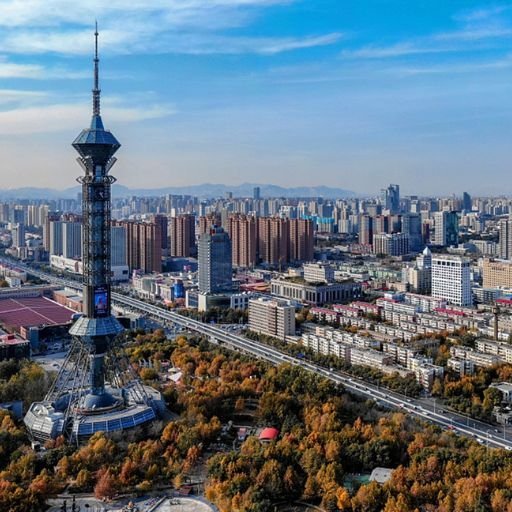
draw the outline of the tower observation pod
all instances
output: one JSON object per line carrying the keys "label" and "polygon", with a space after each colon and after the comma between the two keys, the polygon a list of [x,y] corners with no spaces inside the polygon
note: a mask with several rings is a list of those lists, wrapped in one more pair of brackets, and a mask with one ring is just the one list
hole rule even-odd
{"label": "tower observation pod", "polygon": [[94,62],[93,109],[90,127],[83,130],[72,144],[79,155],[78,160],[84,173],[76,179],[82,185],[83,259],[83,314],[71,327],[72,344],[68,355],[47,395],[43,401],[31,404],[24,421],[32,437],[37,440],[43,441],[63,435],[74,441],[79,441],[99,431],[110,432],[128,429],[153,420],[162,405],[160,394],[152,388],[142,385],[125,358],[121,357],[116,342],[116,337],[123,331],[123,327],[111,313],[111,186],[117,180],[109,173],[116,160],[114,155],[121,146],[113,134],[104,128],[100,110],[98,31],[96,25]]}

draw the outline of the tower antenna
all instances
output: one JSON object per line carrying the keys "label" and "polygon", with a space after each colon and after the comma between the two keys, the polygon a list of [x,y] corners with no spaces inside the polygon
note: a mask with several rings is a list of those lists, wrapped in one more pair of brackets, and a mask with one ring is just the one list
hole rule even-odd
{"label": "tower antenna", "polygon": [[92,93],[93,93],[93,116],[100,116],[100,95],[101,91],[99,87],[99,67],[98,44],[98,25],[96,20],[95,27],[95,46],[94,69],[94,85]]}

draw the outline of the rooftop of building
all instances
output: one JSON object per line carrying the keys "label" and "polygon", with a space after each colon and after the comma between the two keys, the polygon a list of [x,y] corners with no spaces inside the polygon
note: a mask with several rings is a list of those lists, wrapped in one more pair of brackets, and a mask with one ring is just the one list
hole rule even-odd
{"label": "rooftop of building", "polygon": [[259,440],[262,441],[268,441],[277,439],[277,438],[279,434],[279,430],[273,427],[268,427],[263,429],[259,435]]}
{"label": "rooftop of building", "polygon": [[13,345],[25,344],[29,342],[28,341],[18,338],[13,334],[5,334],[0,336],[0,346]]}
{"label": "rooftop of building", "polygon": [[383,484],[390,480],[392,473],[393,470],[389,468],[379,467],[375,467],[377,468],[374,468],[370,476],[370,481],[374,481],[380,484]]}
{"label": "rooftop of building", "polygon": [[70,322],[75,311],[56,303],[49,299],[44,297],[21,297],[19,298],[12,298],[0,299],[0,323],[8,328],[17,330],[22,327],[28,328],[31,327],[66,324]]}
{"label": "rooftop of building", "polygon": [[442,260],[458,262],[462,262],[469,263],[471,259],[461,256],[457,255],[445,254],[433,254],[432,257],[433,261],[438,260]]}

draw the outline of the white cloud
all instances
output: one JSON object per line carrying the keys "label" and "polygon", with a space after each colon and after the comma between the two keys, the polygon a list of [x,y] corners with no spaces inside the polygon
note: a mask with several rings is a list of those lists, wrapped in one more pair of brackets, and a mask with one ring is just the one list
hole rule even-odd
{"label": "white cloud", "polygon": [[8,60],[4,57],[0,57],[0,78],[40,78],[43,73],[43,67],[38,65],[30,64],[20,64],[12,62]]}
{"label": "white cloud", "polygon": [[506,11],[510,9],[510,6],[500,5],[502,6],[495,6],[487,8],[479,8],[467,11],[463,11],[456,14],[454,17],[455,20],[462,21],[468,23],[476,22],[489,19]]}
{"label": "white cloud", "polygon": [[64,23],[82,25],[90,23],[97,17],[101,20],[112,17],[114,22],[120,19],[134,17],[141,19],[156,16],[161,20],[172,23],[173,27],[199,24],[202,26],[212,15],[217,16],[217,20],[210,19],[208,23],[217,26],[222,21],[225,25],[236,24],[241,17],[238,8],[247,8],[262,7],[279,4],[290,4],[291,0],[132,0],[128,2],[124,0],[89,0],[85,2],[71,2],[67,0],[3,0],[0,4],[0,25],[7,27],[54,27]]}
{"label": "white cloud", "polygon": [[454,48],[428,45],[421,45],[417,43],[407,42],[402,42],[388,46],[366,46],[357,50],[341,52],[343,57],[352,58],[377,59],[382,58],[390,58],[421,54],[436,53],[456,51]]}
{"label": "white cloud", "polygon": [[281,38],[277,37],[223,37],[217,36],[195,37],[191,35],[187,40],[171,40],[167,41],[163,40],[160,43],[161,47],[172,53],[199,54],[212,54],[216,53],[227,54],[240,54],[244,53],[263,54],[270,55],[303,48],[309,48],[334,44],[343,38],[339,32],[318,36],[294,37]]}
{"label": "white cloud", "polygon": [[0,105],[7,105],[18,104],[27,105],[36,103],[40,103],[41,99],[46,99],[47,95],[46,93],[38,91],[21,90],[5,89],[0,89]]}
{"label": "white cloud", "polygon": [[484,26],[480,27],[468,27],[461,30],[436,34],[431,39],[442,41],[458,41],[462,42],[477,41],[488,39],[494,39],[512,36],[512,27],[496,26]]}
{"label": "white cloud", "polygon": [[511,6],[497,6],[488,8],[461,12],[456,14],[453,18],[458,25],[452,30],[435,33],[421,37],[400,41],[385,46],[369,45],[353,50],[347,50],[341,53],[343,58],[366,59],[374,59],[399,58],[414,55],[456,52],[465,52],[486,49],[502,44],[499,40],[512,37],[512,25],[508,19],[501,15],[512,8]]}
{"label": "white cloud", "polygon": [[[137,37],[133,38],[133,31],[116,30],[101,31],[101,45],[108,48],[109,53],[171,53],[200,55],[205,54],[239,54],[243,53],[264,54],[270,55],[298,49],[309,48],[334,44],[342,39],[342,33],[335,33],[298,37],[259,37],[223,36],[210,33],[203,33],[183,32],[179,34],[163,33],[156,36],[148,32],[140,31]],[[3,46],[4,50],[13,53],[30,53],[34,54],[50,52],[65,54],[90,54],[92,47],[91,29],[56,33],[46,36],[43,31],[21,32],[5,41]]]}
{"label": "white cloud", "polygon": [[[54,105],[36,106],[0,111],[0,135],[21,135],[41,133],[48,133],[66,131],[72,132],[85,127],[90,116],[90,109],[87,105],[53,104]],[[145,108],[138,108],[118,106],[110,106],[108,110],[108,124],[122,124],[166,117],[175,113],[174,107],[167,105],[151,105]]]}
{"label": "white cloud", "polygon": [[132,0],[128,2],[124,0],[89,0],[85,2],[70,2],[66,0],[1,0],[0,5],[0,26],[5,28],[0,33],[0,46],[4,52],[22,54],[56,53],[66,55],[90,54],[92,45],[92,25],[95,18],[100,18],[101,44],[109,48],[109,53],[134,53],[237,54],[242,53],[271,54],[336,43],[342,36],[338,33],[283,37],[279,36],[240,36],[229,31],[248,25],[268,6],[292,4],[295,0]]}

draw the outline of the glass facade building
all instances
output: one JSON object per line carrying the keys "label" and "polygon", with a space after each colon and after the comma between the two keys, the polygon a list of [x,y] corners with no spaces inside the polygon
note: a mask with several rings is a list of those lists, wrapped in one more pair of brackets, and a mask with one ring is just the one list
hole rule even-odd
{"label": "glass facade building", "polygon": [[198,256],[199,292],[204,293],[222,293],[232,291],[232,252],[231,241],[228,234],[223,228],[214,226],[205,233],[200,236],[198,246]]}

